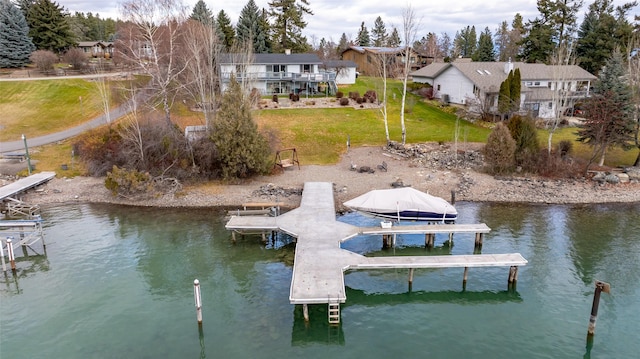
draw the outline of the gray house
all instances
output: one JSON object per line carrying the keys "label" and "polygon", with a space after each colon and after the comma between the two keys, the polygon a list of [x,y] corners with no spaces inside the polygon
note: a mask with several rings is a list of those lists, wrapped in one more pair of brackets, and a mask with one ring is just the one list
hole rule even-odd
{"label": "gray house", "polygon": [[239,54],[226,54],[220,58],[220,70],[223,90],[229,82],[232,75],[238,80],[250,83],[251,87],[255,88],[262,94],[313,93],[327,91],[332,94],[337,91],[336,78],[336,72],[322,69],[323,63],[317,55],[309,53],[297,54],[288,52],[277,54],[255,54],[249,59]]}
{"label": "gray house", "polygon": [[[481,106],[485,104],[492,112],[497,112],[497,106],[500,84],[507,78],[509,71],[519,68],[521,75],[521,111],[531,114],[535,118],[549,119],[554,117],[557,112],[555,98],[562,92],[565,102],[559,110],[563,110],[588,97],[591,84],[597,77],[576,65],[555,66],[517,62],[473,62],[468,59],[458,59],[451,63],[433,63],[410,74],[414,82],[421,83],[428,83],[433,86],[435,97],[451,103],[467,105],[473,110],[474,106]],[[476,108],[479,113],[481,108]]]}

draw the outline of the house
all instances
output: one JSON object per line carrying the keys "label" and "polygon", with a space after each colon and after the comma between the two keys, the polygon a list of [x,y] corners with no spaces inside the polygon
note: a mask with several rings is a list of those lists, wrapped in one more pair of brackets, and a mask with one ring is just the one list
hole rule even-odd
{"label": "house", "polygon": [[83,41],[78,43],[77,47],[82,50],[89,57],[97,58],[98,57],[112,58],[114,49],[114,45],[113,42],[93,41]]}
{"label": "house", "polygon": [[[521,76],[521,111],[529,113],[532,117],[548,119],[555,117],[558,94],[561,92],[566,101],[561,110],[568,108],[588,96],[592,82],[597,78],[585,70],[576,65],[568,65],[556,66],[518,62],[473,62],[468,59],[458,59],[451,63],[433,63],[410,74],[416,83],[427,83],[433,86],[435,97],[447,102],[473,106],[482,106],[489,109],[491,113],[497,113],[497,106],[500,84],[507,78],[509,71],[519,68]],[[482,112],[478,107],[475,112]]]}
{"label": "house", "polygon": [[379,64],[383,57],[387,64],[387,77],[394,77],[402,74],[404,61],[405,51],[409,50],[410,71],[414,71],[419,69],[428,63],[427,57],[420,54],[410,48],[400,47],[377,47],[355,46],[351,46],[343,51],[341,55],[343,60],[352,61],[356,64],[359,72],[364,75],[369,76],[380,76],[381,72],[381,68]]}
{"label": "house", "polygon": [[326,71],[336,73],[336,78],[335,80],[337,85],[346,84],[355,84],[357,76],[357,65],[353,61],[339,60],[325,60],[320,68]]}
{"label": "house", "polygon": [[223,91],[231,79],[232,75],[239,81],[250,81],[252,87],[257,89],[262,95],[269,94],[310,93],[324,92],[333,94],[337,91],[336,72],[322,70],[323,63],[317,55],[312,53],[294,54],[289,51],[284,53],[272,54],[263,53],[259,54],[253,54],[250,60],[239,54],[224,54],[220,59],[220,69]]}

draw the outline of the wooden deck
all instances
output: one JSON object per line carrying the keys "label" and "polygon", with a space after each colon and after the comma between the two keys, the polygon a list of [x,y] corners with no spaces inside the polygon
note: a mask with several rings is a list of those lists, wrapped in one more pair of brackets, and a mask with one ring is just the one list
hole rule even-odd
{"label": "wooden deck", "polygon": [[351,269],[414,268],[476,267],[499,266],[517,266],[526,265],[527,261],[519,253],[507,254],[473,255],[368,257],[340,248],[340,243],[361,234],[380,234],[421,233],[425,234],[440,233],[486,233],[491,230],[485,224],[473,225],[462,224],[414,226],[394,226],[390,228],[363,228],[337,221],[336,218],[332,184],[323,182],[306,182],[300,207],[276,217],[250,216],[232,217],[226,225],[227,230],[239,231],[280,230],[297,238],[292,279],[289,299],[291,304],[321,304],[344,303],[346,299],[344,280],[344,271]]}
{"label": "wooden deck", "polygon": [[55,172],[40,172],[21,179],[15,182],[9,184],[0,188],[0,202],[33,188],[38,186],[50,180],[56,176]]}

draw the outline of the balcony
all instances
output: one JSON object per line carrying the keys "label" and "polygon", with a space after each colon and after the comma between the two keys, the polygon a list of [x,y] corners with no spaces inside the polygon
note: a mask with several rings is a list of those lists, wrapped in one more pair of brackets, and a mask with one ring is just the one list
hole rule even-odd
{"label": "balcony", "polygon": [[304,73],[282,72],[260,72],[246,73],[224,72],[222,76],[223,81],[228,81],[234,74],[238,80],[244,79],[248,79],[264,81],[280,81],[278,80],[294,82],[328,82],[335,81],[336,73],[334,72]]}

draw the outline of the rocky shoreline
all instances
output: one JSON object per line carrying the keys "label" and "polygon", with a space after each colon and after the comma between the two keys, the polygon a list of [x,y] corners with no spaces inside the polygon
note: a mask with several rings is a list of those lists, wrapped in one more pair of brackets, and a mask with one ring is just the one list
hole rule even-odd
{"label": "rocky shoreline", "polygon": [[336,211],[344,211],[343,202],[373,189],[391,188],[392,184],[408,185],[433,195],[450,200],[454,194],[456,201],[561,204],[614,203],[640,203],[640,183],[636,180],[617,184],[587,179],[566,180],[520,177],[497,178],[481,172],[482,160],[476,153],[480,145],[470,143],[455,149],[435,144],[424,144],[420,149],[412,148],[401,151],[383,147],[362,147],[349,149],[337,164],[328,166],[308,165],[292,168],[267,176],[260,176],[244,183],[232,185],[214,182],[195,185],[186,185],[178,193],[142,199],[129,199],[113,196],[104,186],[104,178],[77,177],[73,178],[56,178],[40,188],[25,195],[24,200],[32,204],[45,205],[75,202],[90,203],[106,203],[139,206],[172,207],[209,207],[238,208],[249,202],[279,202],[284,207],[294,208],[299,205],[304,182],[329,182],[334,183]]}

